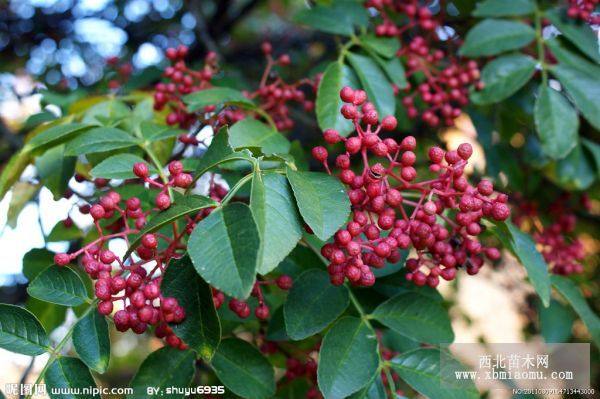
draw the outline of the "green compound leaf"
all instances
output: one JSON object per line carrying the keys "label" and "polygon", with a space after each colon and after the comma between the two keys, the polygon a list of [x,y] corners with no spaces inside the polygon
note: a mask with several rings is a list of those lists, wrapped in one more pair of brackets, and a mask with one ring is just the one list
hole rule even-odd
{"label": "green compound leaf", "polygon": [[416,293],[402,293],[380,304],[372,313],[373,318],[395,331],[415,341],[434,344],[441,343],[451,343],[454,339],[454,334],[451,327],[450,319],[447,312],[443,307],[441,303],[429,297]]}
{"label": "green compound leaf", "polygon": [[295,171],[289,168],[287,170],[287,176],[293,191],[300,213],[305,221],[310,227],[318,238],[324,241],[333,235],[347,220],[350,210],[350,202],[343,186],[335,177],[323,173]]}
{"label": "green compound leaf", "polygon": [[347,59],[356,73],[362,85],[368,96],[369,101],[373,103],[381,118],[388,115],[394,115],[395,111],[395,98],[392,87],[389,82],[384,73],[377,63],[370,57],[353,53],[347,53]]}
{"label": "green compound leaf", "polygon": [[490,62],[483,68],[482,75],[482,80],[485,86],[483,90],[472,93],[471,97],[475,104],[484,105],[500,102],[515,93],[528,82],[535,72],[536,61],[532,58],[528,56],[520,54],[509,54],[497,58]]}
{"label": "green compound leaf", "polygon": [[244,96],[242,92],[228,87],[215,87],[208,89],[199,91],[188,95],[184,97],[184,102],[187,104],[190,111],[196,111],[201,110],[205,107],[213,105],[219,107],[219,108],[228,105],[233,105],[248,108],[254,108],[255,104],[249,99]]}
{"label": "green compound leaf", "polygon": [[42,131],[33,137],[30,141],[26,143],[23,149],[25,151],[43,150],[43,149],[59,145],[69,140],[78,135],[85,130],[91,128],[93,125],[78,123],[68,123],[70,124],[57,125]]}
{"label": "green compound leaf", "polygon": [[343,136],[347,136],[354,128],[353,123],[342,116],[340,112],[343,103],[340,97],[340,92],[343,87],[347,86],[355,88],[359,86],[357,78],[351,68],[339,62],[332,62],[325,71],[318,88],[315,105],[318,124],[322,131],[330,128],[338,131]]}
{"label": "green compound leaf", "polygon": [[237,395],[249,399],[264,399],[273,397],[275,393],[275,384],[274,369],[267,359],[253,346],[245,341],[234,338],[230,338],[222,341],[211,363],[219,380],[230,390]]}
{"label": "green compound leaf", "polygon": [[255,280],[260,242],[259,232],[249,207],[241,203],[233,203],[215,210],[208,216],[197,224],[188,241],[188,252],[196,270],[206,282],[230,296],[238,298],[245,298],[249,296]]}
{"label": "green compound leaf", "polygon": [[[145,163],[144,159],[136,155],[124,153],[111,156],[112,157],[107,158],[94,167],[90,172],[91,175],[97,178],[116,179],[127,179],[136,178],[136,176],[133,172],[133,165],[140,162]],[[149,166],[150,175],[156,173],[156,169],[152,166]]]}
{"label": "green compound leaf", "polygon": [[573,100],[576,106],[587,120],[596,128],[600,130],[600,83],[596,76],[592,76],[576,68],[561,64],[552,67],[551,71],[559,80]]}
{"label": "green compound leaf", "polygon": [[36,276],[36,278],[28,285],[27,291],[31,296],[44,301],[66,306],[77,306],[82,304],[89,300],[85,286],[80,277],[71,268],[52,265]]}
{"label": "green compound leaf", "polygon": [[546,155],[553,159],[561,159],[566,157],[577,144],[578,138],[579,119],[576,111],[564,96],[551,88],[543,85],[539,88],[534,110],[534,117],[536,129],[541,142],[542,149]]}
{"label": "green compound leaf", "polygon": [[273,128],[255,119],[247,118],[230,126],[229,133],[229,143],[234,149],[255,147],[260,149],[262,153],[267,155],[276,153],[279,154],[285,154],[289,152],[291,144],[282,134]]}
{"label": "green compound leaf", "polygon": [[480,395],[472,380],[457,380],[455,372],[467,371],[462,365],[448,354],[436,348],[419,348],[399,355],[391,360],[391,368],[409,385],[418,392],[430,399],[479,399]]}
{"label": "green compound leaf", "polygon": [[302,227],[300,223],[300,217],[294,202],[294,198],[285,176],[275,173],[263,173],[258,172],[253,176],[250,204],[261,238],[261,246],[259,254],[258,273],[266,274],[275,269],[294,248],[302,235]]}
{"label": "green compound leaf", "polygon": [[476,3],[476,8],[471,15],[478,17],[503,17],[527,15],[532,14],[535,10],[535,4],[534,0],[513,0],[509,1],[503,0],[486,0]]}
{"label": "green compound leaf", "polygon": [[573,281],[561,276],[553,275],[551,279],[553,287],[568,301],[587,327],[590,334],[596,346],[600,348],[600,318],[593,311],[587,303],[580,290]]}
{"label": "green compound leaf", "polygon": [[17,306],[5,304],[0,304],[0,347],[13,352],[31,356],[39,355],[49,350],[49,339],[45,331],[40,323],[33,314],[26,310]]}
{"label": "green compound leaf", "polygon": [[330,282],[328,274],[322,270],[314,269],[302,273],[294,282],[283,308],[286,330],[290,338],[294,340],[300,340],[311,336],[321,331],[342,314],[349,304],[349,296],[348,289],[344,286],[335,286]]}
{"label": "green compound leaf", "polygon": [[571,308],[556,300],[552,299],[549,307],[540,306],[541,304],[537,302],[537,309],[539,317],[540,331],[546,343],[561,343],[568,342],[571,335],[572,328],[576,317]]}
{"label": "green compound leaf", "polygon": [[[92,394],[92,390],[97,387],[95,382],[89,370],[81,360],[71,357],[59,357],[49,366],[44,375],[44,380],[48,388],[47,390],[51,399],[79,399],[83,397],[88,398],[96,398],[101,399],[101,396],[97,393]],[[65,391],[82,392],[78,395],[69,393],[52,394],[52,389],[60,389],[61,392]]]}
{"label": "green compound leaf", "polygon": [[89,130],[81,134],[66,144],[65,155],[73,156],[110,151],[123,148],[131,147],[139,144],[139,140],[123,130],[111,127],[98,127]]}
{"label": "green compound leaf", "polygon": [[511,222],[496,222],[490,230],[502,243],[506,247],[514,254],[527,271],[529,279],[538,294],[542,300],[544,306],[548,306],[550,302],[550,277],[548,273],[548,267],[542,256],[538,251],[534,242],[530,235],[522,231]]}
{"label": "green compound leaf", "polygon": [[108,324],[105,317],[99,313],[96,309],[93,309],[77,322],[73,331],[73,345],[81,360],[90,368],[100,373],[104,373],[108,368],[110,356],[110,342],[109,337]]}
{"label": "green compound leaf", "polygon": [[567,17],[563,9],[552,9],[543,14],[572,44],[597,63],[600,63],[600,52],[598,46],[598,42],[597,35],[588,23],[581,23],[572,19]]}
{"label": "green compound leaf", "polygon": [[346,397],[362,388],[372,380],[379,367],[378,345],[375,333],[365,322],[360,319],[352,317],[343,317],[334,324],[324,337],[320,348],[317,374],[319,387],[325,399]]}
{"label": "green compound leaf", "polygon": [[467,34],[464,42],[459,51],[462,56],[473,57],[496,55],[504,52],[521,48],[532,42],[535,38],[535,31],[528,25],[521,22],[498,19],[485,19],[473,27]]}
{"label": "green compound leaf", "polygon": [[222,163],[235,160],[239,160],[246,161],[250,163],[254,163],[255,159],[248,150],[236,151],[233,150],[229,143],[229,136],[228,129],[225,127],[220,129],[214,137],[209,147],[200,159],[194,173],[195,179],[196,180],[203,174],[212,168]]}
{"label": "green compound leaf", "polygon": [[209,362],[216,350],[221,337],[221,325],[214,304],[211,290],[207,283],[199,277],[188,256],[171,263],[167,269],[162,279],[161,290],[165,297],[174,297],[187,313],[183,322],[170,325],[174,333],[205,360]]}
{"label": "green compound leaf", "polygon": [[[193,350],[181,350],[169,347],[164,347],[152,353],[144,360],[136,374],[130,383],[130,387],[134,390],[133,394],[127,395],[127,399],[145,399],[149,396],[147,392],[148,387],[152,387],[162,392],[171,387],[182,388],[188,388],[195,374],[195,356]],[[163,394],[161,398],[176,399],[180,399],[185,397],[183,393],[179,394],[175,393],[171,394]]]}

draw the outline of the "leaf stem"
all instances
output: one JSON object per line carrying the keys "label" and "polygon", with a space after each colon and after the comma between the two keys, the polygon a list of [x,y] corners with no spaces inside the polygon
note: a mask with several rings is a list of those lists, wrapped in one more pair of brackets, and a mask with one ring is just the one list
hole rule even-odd
{"label": "leaf stem", "polygon": [[228,203],[233,197],[238,190],[246,183],[253,178],[253,173],[249,173],[238,181],[229,191],[223,198],[221,202],[221,207],[222,207]]}
{"label": "leaf stem", "polygon": [[[60,355],[60,350],[64,347],[71,337],[74,331],[74,329],[78,321],[85,317],[89,312],[95,308],[97,301],[93,301],[90,305],[70,328],[62,339],[57,345],[56,347],[51,350],[50,356],[48,360],[36,379],[34,385],[39,384],[43,378],[45,373],[50,366]],[[26,396],[27,399],[31,398],[32,394]]]}
{"label": "leaf stem", "polygon": [[395,397],[396,393],[396,387],[393,379],[391,374],[389,364],[388,366],[387,361],[383,368],[386,376],[387,382],[391,392],[391,397]]}

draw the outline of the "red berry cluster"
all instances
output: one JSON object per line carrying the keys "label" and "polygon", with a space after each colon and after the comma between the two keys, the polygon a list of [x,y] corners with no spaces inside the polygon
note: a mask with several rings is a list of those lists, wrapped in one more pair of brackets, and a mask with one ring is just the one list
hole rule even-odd
{"label": "red berry cluster", "polygon": [[[531,227],[533,237],[540,248],[540,252],[549,265],[552,272],[560,275],[581,274],[584,270],[582,263],[587,254],[582,242],[574,234],[577,222],[577,217],[569,203],[567,196],[562,196],[550,205],[545,213],[550,219],[550,223],[545,224],[540,220],[537,204],[529,202],[521,202],[517,208],[519,213],[512,219],[515,223],[523,228]],[[587,196],[582,196],[581,201],[584,208],[589,208]]]}
{"label": "red berry cluster", "polygon": [[302,105],[305,111],[309,112],[314,109],[314,102],[306,99],[306,95],[299,87],[305,85],[309,87],[313,94],[315,93],[319,83],[308,79],[303,79],[293,83],[287,83],[278,76],[271,78],[272,71],[274,66],[280,66],[285,67],[290,66],[291,62],[289,55],[284,54],[275,59],[272,54],[273,51],[271,43],[265,42],[261,44],[261,49],[266,58],[266,64],[258,89],[253,92],[245,92],[247,97],[253,99],[258,99],[261,108],[269,114],[273,120],[278,130],[289,130],[294,126],[294,122],[289,116],[289,110],[288,103],[295,102]]}
{"label": "red berry cluster", "polygon": [[[483,246],[476,237],[484,230],[481,219],[506,220],[510,215],[510,210],[506,203],[509,198],[504,194],[495,194],[491,181],[483,180],[474,188],[463,172],[473,151],[470,144],[461,144],[457,150],[445,151],[438,147],[429,148],[430,170],[436,177],[419,181],[415,166],[417,159],[415,152],[417,142],[413,136],[407,136],[399,143],[393,138],[381,138],[380,133],[396,129],[396,119],[392,116],[384,117],[381,122],[373,104],[368,102],[365,91],[344,87],[339,94],[344,103],[341,109],[342,116],[353,121],[357,135],[345,138],[339,135],[337,131],[329,129],[324,132],[325,141],[331,145],[343,140],[346,152],[335,157],[335,165],[340,171],[338,177],[349,188],[348,194],[353,210],[353,220],[335,234],[334,241],[322,247],[322,255],[331,262],[328,268],[332,283],[340,286],[347,278],[353,285],[372,286],[376,280],[371,268],[383,268],[387,262],[394,263],[400,259],[399,251],[414,247],[417,256],[407,261],[407,278],[418,285],[438,286],[440,276],[446,280],[454,280],[458,268],[465,267],[468,274],[476,274],[484,263],[483,256],[496,261],[501,255],[497,248]],[[315,147],[312,151],[314,158],[323,163],[326,170],[330,173],[327,150],[323,147]],[[362,169],[359,174],[351,169],[351,161],[354,154],[363,161]],[[380,158],[371,163],[370,157]]]}
{"label": "red berry cluster", "polygon": [[[273,281],[264,280],[255,282],[251,295],[253,297],[257,298],[258,304],[254,310],[255,316],[260,320],[265,320],[269,318],[270,314],[270,310],[265,301],[262,290],[262,286],[274,285],[283,290],[287,290],[291,289],[293,282],[292,277],[283,274]],[[228,305],[230,310],[243,319],[248,318],[251,312],[250,306],[247,301],[240,300],[235,298],[231,298]],[[225,295],[220,291],[214,288],[212,289],[214,305],[217,309],[221,307],[225,301]]]}
{"label": "red berry cluster", "polygon": [[600,4],[600,0],[568,0],[568,5],[567,14],[571,19],[581,20],[588,23],[592,25],[596,25],[600,24],[600,13],[595,13],[596,9]]}
{"label": "red berry cluster", "polygon": [[[185,235],[191,233],[195,224],[210,213],[210,209],[201,211],[193,218],[188,218],[187,224],[181,233],[175,230],[172,237],[159,234],[146,234],[141,237],[141,244],[134,252],[137,257],[129,260],[119,258],[111,251],[105,248],[110,240],[117,238],[128,240],[130,236],[138,234],[146,223],[147,216],[151,213],[170,208],[171,200],[168,191],[170,187],[188,188],[193,180],[191,175],[184,172],[181,161],[173,161],[167,166],[170,174],[167,183],[161,183],[149,177],[149,167],[144,163],[136,163],[133,168],[134,174],[150,187],[159,189],[155,199],[156,208],[148,211],[142,210],[140,198],[132,197],[125,200],[115,191],[111,191],[99,198],[98,202],[92,205],[82,205],[79,210],[92,216],[99,238],[70,254],[64,253],[55,254],[54,262],[63,267],[79,257],[85,271],[95,282],[95,296],[99,299],[98,309],[101,314],[108,315],[112,313],[116,302],[122,302],[122,308],[115,312],[113,317],[116,328],[120,331],[131,330],[139,334],[143,333],[151,326],[156,326],[155,335],[160,338],[164,338],[168,345],[179,348],[186,348],[185,344],[174,334],[167,323],[179,323],[185,318],[185,312],[176,299],[163,296],[160,289],[161,277],[172,259],[180,257],[185,247],[182,240]],[[215,185],[210,195],[219,201],[225,193]],[[159,240],[163,240],[165,244],[159,248]]]}
{"label": "red berry cluster", "polygon": [[190,69],[184,60],[188,53],[188,48],[184,45],[177,48],[168,48],[165,55],[173,64],[164,70],[164,77],[168,79],[168,83],[159,83],[155,86],[154,103],[155,110],[161,111],[168,105],[171,112],[167,115],[166,120],[167,124],[172,125],[178,125],[186,130],[198,119],[194,113],[189,112],[181,97],[190,93],[206,89],[212,86],[211,81],[217,70],[217,59],[215,53],[210,52],[206,55],[204,67],[198,71]]}
{"label": "red berry cluster", "polygon": [[[198,119],[198,115],[189,111],[183,101],[182,96],[212,87],[211,81],[218,69],[216,54],[211,52],[206,55],[204,69],[197,71],[188,68],[184,60],[188,52],[187,46],[180,46],[176,49],[172,48],[167,50],[167,58],[174,64],[165,70],[164,77],[170,81],[166,83],[158,83],[155,88],[156,92],[154,96],[156,110],[162,110],[168,105],[171,111],[167,116],[166,121],[168,125],[178,125],[182,128],[189,129]],[[261,47],[267,61],[259,86],[255,91],[245,91],[244,95],[250,99],[257,99],[260,107],[272,120],[278,130],[286,130],[293,127],[293,121],[289,116],[289,103],[294,102],[301,104],[306,111],[311,111],[314,107],[313,101],[307,100],[305,92],[299,88],[306,85],[311,92],[315,93],[318,86],[318,76],[315,80],[303,79],[293,83],[286,83],[280,76],[273,76],[273,66],[289,66],[291,61],[287,53],[276,58],[272,57],[272,47],[270,43],[264,42]],[[233,107],[227,107],[216,114],[212,114],[203,122],[211,123],[216,127],[234,123],[250,115],[261,117],[258,113]],[[190,135],[181,135],[180,140],[185,144],[198,144],[197,138]],[[213,113],[216,109],[215,105],[211,105],[204,108],[204,113]]]}
{"label": "red berry cluster", "polygon": [[114,71],[115,76],[108,81],[108,88],[112,90],[118,90],[121,86],[127,82],[133,71],[133,67],[130,62],[122,62],[118,57],[114,56],[113,57],[109,57],[106,61],[107,66]]}
{"label": "red berry cluster", "polygon": [[[408,84],[402,102],[410,118],[415,118],[420,114],[423,121],[434,128],[443,122],[447,125],[452,125],[454,119],[461,114],[461,108],[469,103],[469,87],[474,84],[478,89],[484,86],[479,82],[480,74],[476,61],[467,62],[455,58],[441,48],[441,42],[436,29],[442,26],[441,15],[434,16],[427,6],[420,6],[417,0],[402,1],[384,0],[367,0],[364,6],[377,9],[384,21],[374,29],[377,36],[398,37],[401,43],[401,48],[397,54],[405,60],[407,78],[413,77],[418,84]],[[407,18],[409,22],[398,25],[396,21],[398,16],[389,14],[398,14]],[[417,107],[417,98],[426,105],[420,112]]]}

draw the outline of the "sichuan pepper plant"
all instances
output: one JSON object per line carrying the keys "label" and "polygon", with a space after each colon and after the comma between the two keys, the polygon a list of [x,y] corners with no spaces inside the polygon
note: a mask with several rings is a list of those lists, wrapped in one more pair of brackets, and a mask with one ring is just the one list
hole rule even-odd
{"label": "sichuan pepper plant", "polygon": [[[479,398],[480,393],[472,382],[447,381],[449,374],[465,368],[444,347],[455,340],[451,320],[439,288],[461,278],[477,279],[480,269],[499,269],[510,256],[518,261],[539,300],[540,315],[570,303],[581,318],[593,342],[600,345],[600,321],[587,304],[572,274],[584,275],[589,253],[577,236],[579,218],[590,218],[598,194],[567,196],[565,192],[596,188],[600,155],[596,142],[600,99],[598,54],[592,45],[593,2],[548,2],[487,0],[471,4],[447,1],[335,0],[299,10],[293,23],[327,33],[314,36],[339,50],[305,76],[284,77],[299,61],[266,40],[254,44],[265,68],[244,87],[226,84],[224,62],[214,51],[195,59],[184,45],[165,50],[168,62],[159,81],[141,91],[127,92],[127,83],[134,72],[129,61],[111,58],[106,64],[114,70],[105,87],[110,91],[69,105],[64,114],[32,128],[21,151],[12,157],[0,176],[0,195],[10,194],[13,213],[43,187],[56,197],[72,200],[70,216],[56,225],[46,238],[47,243],[68,242],[68,250],[58,253],[36,248],[25,255],[23,272],[28,281],[26,307],[0,304],[0,347],[28,356],[50,355],[38,379],[51,388],[96,386],[111,364],[110,332],[154,336],[163,347],[147,356],[130,382],[135,397],[146,397],[146,387],[159,380],[160,388],[202,386],[208,398],[224,392],[251,399],[278,397],[337,398],[389,398],[418,393],[430,398]],[[479,143],[444,144],[436,134],[441,125],[453,126],[468,115],[474,123]],[[68,308],[76,317],[58,341],[52,332],[64,322]],[[473,161],[486,158],[487,170],[473,170]],[[534,193],[543,183],[549,187],[543,196]],[[586,207],[577,208],[578,197]]]}

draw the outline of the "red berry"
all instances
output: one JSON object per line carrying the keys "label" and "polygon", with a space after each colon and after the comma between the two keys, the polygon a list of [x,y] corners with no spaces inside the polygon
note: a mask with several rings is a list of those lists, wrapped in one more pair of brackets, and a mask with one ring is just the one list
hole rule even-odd
{"label": "red berry", "polygon": [[59,266],[65,266],[70,263],[70,257],[68,254],[64,253],[59,253],[54,255],[54,263]]}

